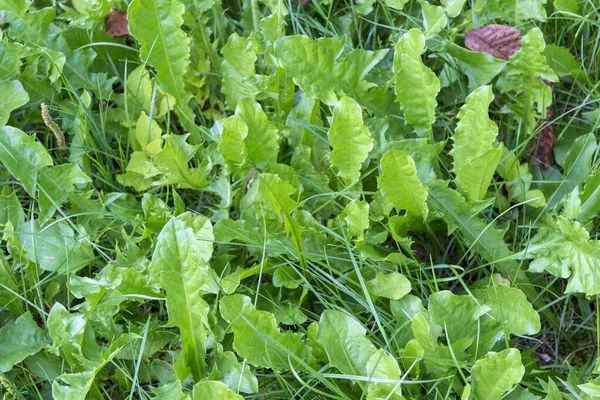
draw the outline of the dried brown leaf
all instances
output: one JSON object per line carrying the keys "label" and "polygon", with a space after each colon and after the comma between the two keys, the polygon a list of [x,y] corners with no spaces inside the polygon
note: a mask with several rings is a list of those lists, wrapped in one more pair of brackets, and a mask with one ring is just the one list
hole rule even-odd
{"label": "dried brown leaf", "polygon": [[131,36],[128,26],[127,10],[117,11],[113,8],[110,13],[106,16],[104,20],[105,28],[107,34],[113,37],[127,36]]}
{"label": "dried brown leaf", "polygon": [[529,152],[533,159],[533,164],[539,166],[545,170],[552,166],[554,160],[553,157],[553,147],[556,142],[556,138],[553,132],[553,125],[551,122],[553,117],[552,110],[548,108],[546,115],[545,125],[537,136],[531,141],[530,145]]}
{"label": "dried brown leaf", "polygon": [[506,60],[520,49],[520,43],[521,35],[518,29],[510,26],[496,24],[492,24],[469,31],[465,32],[465,46],[472,51],[482,52],[486,52],[495,57]]}

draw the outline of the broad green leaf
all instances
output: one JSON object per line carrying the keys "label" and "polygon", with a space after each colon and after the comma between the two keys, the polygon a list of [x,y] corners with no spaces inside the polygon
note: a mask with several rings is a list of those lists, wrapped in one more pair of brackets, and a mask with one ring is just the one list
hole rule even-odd
{"label": "broad green leaf", "polygon": [[70,225],[62,221],[52,221],[42,226],[38,219],[26,221],[17,227],[16,235],[22,248],[26,251],[25,256],[43,270],[50,271],[55,271],[59,273],[75,272],[91,263],[95,260],[90,241],[84,236],[76,235]]}
{"label": "broad green leaf", "polygon": [[503,152],[502,146],[497,144],[496,140],[498,129],[495,123],[488,117],[488,108],[493,98],[491,86],[483,86],[470,93],[458,114],[459,121],[453,136],[454,145],[451,153],[454,160],[454,170],[458,186],[467,193],[469,198],[473,200],[483,200]]}
{"label": "broad green leaf", "polygon": [[265,311],[258,310],[253,306],[249,297],[241,295],[231,295],[223,298],[218,305],[222,316],[231,326],[234,336],[233,346],[238,354],[254,366],[270,368],[276,371],[290,368],[290,363],[297,365],[296,357],[306,360],[309,349],[303,341],[301,335],[289,331],[281,332],[273,314]]}
{"label": "broad green leaf", "polygon": [[592,162],[598,146],[595,134],[591,133],[578,137],[573,143],[566,156],[563,167],[564,171],[562,180],[554,193],[548,198],[548,206],[553,207],[568,194],[585,181],[589,176],[592,170]]}
{"label": "broad green leaf", "polygon": [[130,333],[125,333],[113,341],[106,351],[101,356],[99,361],[95,362],[87,360],[86,364],[91,368],[85,371],[77,373],[65,373],[56,378],[52,384],[52,395],[55,400],[85,400],[90,389],[95,380],[96,376],[104,366],[110,362],[122,349],[130,344],[135,340],[141,339],[137,335]]}
{"label": "broad green leaf", "polygon": [[227,100],[227,107],[232,110],[236,108],[238,101],[244,98],[254,100],[256,95],[259,91],[257,87],[247,80],[255,74],[255,63],[257,59],[257,51],[258,43],[253,37],[247,38],[243,38],[239,36],[234,32],[229,38],[226,45],[222,48],[221,52],[224,58],[222,62],[223,80],[223,91]]}
{"label": "broad green leaf", "polygon": [[29,101],[29,95],[18,80],[8,81],[0,82],[0,126],[4,126],[9,120],[11,112],[24,105]]}
{"label": "broad green leaf", "polygon": [[322,38],[313,40],[305,36],[286,36],[275,41],[274,49],[280,65],[307,96],[317,98],[329,105],[335,105],[337,101],[336,90],[349,94],[360,93],[370,86],[364,82],[364,76],[387,54],[387,50],[371,51],[356,49],[341,58],[344,42],[337,38]]}
{"label": "broad green leaf", "polygon": [[577,0],[553,0],[553,5],[556,10],[562,12],[570,13],[575,14],[581,14],[581,3]]}
{"label": "broad green leaf", "polygon": [[450,18],[454,18],[458,16],[462,10],[463,7],[466,1],[467,0],[441,0],[442,5],[445,7],[446,13]]}
{"label": "broad green leaf", "polygon": [[5,255],[3,253],[0,257],[0,309],[8,309],[13,315],[17,316],[22,314],[22,301],[19,296],[20,290],[11,271]]}
{"label": "broad green leaf", "polygon": [[229,167],[233,170],[241,168],[246,162],[247,152],[245,147],[244,140],[248,134],[248,127],[241,117],[234,115],[224,120],[222,130],[221,141],[218,146],[221,155]]}
{"label": "broad green leaf", "polygon": [[600,213],[600,173],[596,172],[595,174],[588,177],[585,183],[585,188],[580,197],[582,202],[580,212],[577,217],[577,221],[581,223],[586,223],[596,216]]}
{"label": "broad green leaf", "polygon": [[208,315],[209,305],[201,296],[206,293],[216,293],[218,289],[218,279],[208,264],[210,258],[212,254],[212,242],[214,238],[210,221],[203,217],[183,214],[177,218],[172,217],[159,234],[157,243],[149,269],[150,276],[165,290],[167,297],[167,306],[169,314],[169,324],[178,327],[181,333],[186,360],[195,380],[200,380],[204,377],[205,367],[205,342],[207,337]]}
{"label": "broad green leaf", "polygon": [[403,151],[395,150],[390,150],[384,154],[380,161],[381,173],[378,183],[379,188],[388,201],[392,202],[397,210],[406,210],[407,214],[411,216],[420,216],[424,221],[427,217],[428,209],[426,201],[428,193],[427,187],[422,184],[418,178],[416,166],[411,156]]}
{"label": "broad green leaf", "polygon": [[180,121],[190,133],[196,130],[194,114],[188,104],[192,96],[185,91],[183,78],[189,63],[190,52],[189,43],[185,33],[181,28],[183,22],[184,6],[179,0],[133,0],[129,6],[128,12],[129,28],[134,37],[141,44],[141,59],[147,60],[148,64],[155,68],[157,72],[156,78],[160,83],[164,91],[173,96],[180,116]]}
{"label": "broad green leaf", "polygon": [[549,67],[556,72],[557,76],[561,77],[568,76],[581,69],[581,65],[568,49],[564,47],[553,45],[547,45],[542,53],[546,58]]}
{"label": "broad green leaf", "polygon": [[160,127],[154,119],[150,119],[146,113],[142,111],[137,121],[135,131],[135,140],[139,148],[134,147],[134,149],[143,151],[147,154],[152,155],[159,153],[163,147],[162,131]]}
{"label": "broad green leaf", "polygon": [[36,186],[38,178],[38,170],[46,166],[52,165],[52,159],[42,144],[36,141],[34,136],[30,136],[16,128],[6,126],[0,128],[0,161],[13,176],[20,181],[29,195],[35,197],[36,193]]}
{"label": "broad green leaf", "polygon": [[399,273],[395,272],[388,274],[377,272],[375,278],[372,279],[366,282],[367,288],[372,295],[386,298],[394,300],[398,300],[408,294],[412,289],[410,282],[405,276]]}
{"label": "broad green leaf", "polygon": [[479,399],[500,400],[504,394],[513,388],[516,384],[520,382],[525,372],[525,369],[521,361],[521,356],[518,349],[511,348],[500,352],[490,352],[484,357],[476,361],[475,365],[472,370],[471,381],[474,398]]}
{"label": "broad green leaf", "polygon": [[473,90],[483,85],[486,85],[503,70],[507,62],[504,60],[497,58],[486,52],[475,52],[464,48],[450,42],[445,44],[445,48],[448,52],[455,60],[460,71],[467,75],[469,89]]}
{"label": "broad green leaf", "polygon": [[504,111],[511,111],[526,121],[528,131],[533,131],[536,126],[536,118],[545,118],[547,109],[552,103],[552,91],[549,85],[543,82],[540,77],[550,82],[555,82],[559,79],[554,72],[548,65],[543,53],[545,47],[545,43],[543,35],[539,28],[533,28],[521,39],[521,47],[514,55],[510,57],[506,66],[497,82],[497,88],[503,93],[514,92],[513,98],[515,102],[505,105]]}
{"label": "broad green leaf", "polygon": [[422,32],[417,29],[411,29],[401,37],[395,47],[395,52],[393,64],[393,71],[395,75],[395,86],[396,100],[400,105],[405,116],[406,122],[414,126],[419,133],[429,131],[435,120],[435,112],[437,105],[436,97],[440,89],[440,83],[437,77],[421,60],[421,56],[425,48],[425,37]]}
{"label": "broad green leaf", "polygon": [[517,25],[523,21],[532,20],[545,21],[547,16],[545,9],[546,0],[487,0],[478,7],[478,14],[482,15],[490,20],[501,19],[508,22],[512,25]]}
{"label": "broad green leaf", "polygon": [[365,201],[354,201],[345,206],[343,214],[345,215],[344,219],[347,225],[348,235],[352,237],[362,236],[364,230],[369,227],[369,204]]}
{"label": "broad green leaf", "polygon": [[162,175],[160,183],[177,185],[181,188],[200,189],[204,188],[208,185],[207,176],[210,166],[205,160],[196,167],[190,169],[189,164],[198,150],[199,146],[193,146],[187,143],[186,140],[190,134],[180,135],[176,135],[172,134],[166,137],[164,149],[152,158],[152,164]]}
{"label": "broad green leaf", "polygon": [[598,273],[598,259],[600,252],[600,241],[589,239],[589,234],[579,222],[570,221],[561,216],[553,218],[548,218],[531,240],[524,256],[535,259],[530,264],[529,271],[538,273],[546,271],[561,278],[570,278],[564,293],[580,292],[590,296],[600,293],[600,277]]}
{"label": "broad green leaf", "polygon": [[8,371],[12,369],[13,365],[21,362],[27,357],[40,351],[48,342],[47,336],[45,331],[37,326],[30,312],[26,312],[13,323],[9,323],[0,328],[0,373]]}
{"label": "broad green leaf", "polygon": [[424,0],[419,0],[422,9],[424,28],[424,34],[427,39],[437,36],[442,29],[446,27],[447,22],[446,9],[441,6],[435,6],[430,4]]}
{"label": "broad green leaf", "polygon": [[362,108],[356,101],[349,97],[342,97],[333,109],[333,118],[328,133],[329,142],[333,150],[330,155],[331,165],[337,169],[337,174],[342,180],[346,186],[351,186],[359,181],[361,167],[373,147],[373,140],[368,129],[364,124],[362,114]]}
{"label": "broad green leaf", "polygon": [[276,163],[279,146],[279,135],[276,127],[267,117],[260,104],[250,99],[245,98],[239,101],[236,110],[235,115],[243,120],[247,127],[247,135],[243,139],[247,160],[250,165],[264,170]]}
{"label": "broad green leaf", "polygon": [[62,350],[62,353],[69,364],[74,365],[79,365],[79,361],[77,360],[77,356],[82,353],[84,335],[84,331],[86,326],[86,319],[84,315],[79,313],[75,314],[69,313],[61,303],[55,303],[50,311],[47,321],[47,326],[48,332],[52,341],[52,346],[50,350],[56,354],[59,354],[59,349]]}
{"label": "broad green leaf", "polygon": [[4,185],[0,191],[0,227],[4,227],[7,222],[10,222],[13,227],[17,226],[25,220],[25,214],[16,193],[18,192],[12,189],[9,185]]}
{"label": "broad green leaf", "polygon": [[252,394],[258,392],[258,381],[256,376],[252,373],[248,364],[240,362],[237,358],[234,353],[230,351],[226,351],[218,357],[216,364],[222,377],[221,379],[227,386],[231,390],[238,391],[243,393]]}
{"label": "broad green leaf", "polygon": [[88,183],[92,181],[90,177],[82,171],[76,163],[69,163],[44,168],[39,171],[39,205],[42,215],[47,218],[51,218],[57,208],[67,201],[71,201],[71,195],[77,188],[81,188]]}
{"label": "broad green leaf", "polygon": [[210,399],[229,400],[243,400],[244,398],[233,391],[229,388],[224,383],[217,381],[204,380],[195,384],[193,390],[193,399],[196,400]]}
{"label": "broad green leaf", "polygon": [[[340,311],[326,310],[321,315],[317,340],[324,348],[331,366],[336,368],[344,374],[349,375],[367,376],[381,379],[400,380],[400,370],[396,361],[393,357],[387,356],[385,352],[377,349],[365,335],[366,331],[365,327],[357,320]],[[400,385],[384,383],[371,383],[367,387],[367,398],[385,398],[400,399],[401,394]],[[364,382],[360,386],[365,387]]]}
{"label": "broad green leaf", "polygon": [[404,6],[409,0],[385,0],[386,5],[390,7],[391,8],[398,10],[402,10]]}

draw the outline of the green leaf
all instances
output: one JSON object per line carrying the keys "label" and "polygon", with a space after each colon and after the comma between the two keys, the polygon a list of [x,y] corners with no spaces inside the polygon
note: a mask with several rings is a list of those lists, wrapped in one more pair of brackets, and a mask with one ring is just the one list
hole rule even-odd
{"label": "green leaf", "polygon": [[577,221],[581,223],[586,223],[588,222],[600,213],[600,173],[596,172],[595,174],[588,177],[585,184],[585,188],[581,196],[581,203],[582,201],[580,212],[577,217]]}
{"label": "green leaf", "polygon": [[395,272],[388,274],[377,272],[375,278],[372,279],[366,282],[367,288],[372,295],[386,298],[394,300],[398,300],[408,294],[412,289],[410,282],[405,276],[399,273]]}
{"label": "green leaf", "polygon": [[8,309],[13,315],[17,316],[22,314],[22,301],[17,295],[20,291],[14,278],[7,261],[5,255],[0,255],[0,309]]}
{"label": "green leaf", "polygon": [[566,156],[563,167],[564,171],[562,180],[555,191],[548,199],[548,207],[553,207],[568,194],[585,181],[589,177],[592,170],[592,161],[599,145],[593,132],[588,134],[578,137],[573,143]]}
{"label": "green leaf", "polygon": [[429,39],[438,35],[441,30],[447,26],[447,20],[446,11],[445,7],[439,6],[435,6],[430,4],[424,0],[419,0],[419,4],[421,5],[423,17],[424,29],[425,38]]}
{"label": "green leaf", "polygon": [[207,263],[211,257],[214,238],[210,221],[203,217],[183,214],[177,218],[172,217],[160,232],[149,269],[150,276],[155,281],[165,290],[167,297],[167,306],[169,314],[169,324],[178,327],[181,333],[186,360],[195,380],[201,380],[204,376],[205,364],[205,342],[207,337],[208,315],[209,305],[201,296],[206,293],[218,293],[218,278]]}
{"label": "green leaf", "polygon": [[589,234],[580,223],[567,220],[561,216],[553,218],[548,218],[531,240],[524,257],[535,259],[530,263],[529,271],[538,273],[546,271],[561,278],[570,278],[564,293],[580,292],[590,296],[600,293],[600,278],[597,273],[598,255],[600,251],[600,241],[589,239]]}
{"label": "green leaf", "polygon": [[483,86],[470,93],[457,116],[459,120],[453,136],[454,146],[451,152],[454,160],[454,170],[458,186],[465,191],[471,200],[483,200],[503,152],[502,146],[497,144],[496,140],[498,129],[494,121],[488,117],[488,108],[493,98],[491,86]]}
{"label": "green leaf", "polygon": [[59,165],[44,168],[39,171],[40,180],[39,183],[40,188],[39,201],[40,210],[43,216],[49,219],[53,215],[57,208],[67,201],[71,201],[71,195],[78,188],[92,181],[90,177],[82,171],[78,165],[73,163]]}
{"label": "green leaf", "polygon": [[364,230],[369,227],[369,204],[365,201],[357,201],[355,200],[347,205],[344,209],[343,214],[345,215],[344,219],[347,225],[347,231],[349,236],[354,237],[362,236]]}
{"label": "green leaf", "polygon": [[364,82],[364,76],[387,54],[387,50],[371,51],[356,49],[341,58],[344,42],[337,38],[322,38],[313,40],[305,36],[286,36],[275,41],[274,49],[280,65],[307,96],[317,98],[329,105],[335,105],[337,101],[336,90],[349,94],[360,93],[370,86]]}
{"label": "green leaf", "polygon": [[195,168],[190,168],[189,163],[194,157],[200,146],[191,146],[185,141],[190,134],[180,135],[176,135],[172,134],[166,137],[164,149],[152,158],[153,165],[162,175],[161,184],[173,184],[177,185],[181,188],[200,189],[204,188],[208,185],[207,176],[210,166],[207,162],[203,162]]}
{"label": "green leaf", "polygon": [[233,346],[238,354],[254,366],[270,368],[276,371],[290,368],[290,363],[297,365],[297,358],[306,360],[309,349],[302,340],[301,335],[289,331],[281,332],[273,314],[265,311],[258,310],[253,306],[249,297],[241,295],[226,296],[220,301],[219,306],[222,317],[231,324],[234,336]]}
{"label": "green leaf", "polygon": [[476,361],[475,365],[472,370],[472,388],[475,399],[479,399],[500,400],[504,394],[513,388],[516,384],[520,382],[525,372],[525,369],[522,363],[520,354],[517,349],[512,348],[499,352],[490,352],[484,357]]}
{"label": "green leaf", "polygon": [[257,59],[257,50],[258,44],[253,37],[247,38],[241,38],[235,31],[229,38],[226,44],[221,51],[224,58],[222,62],[223,80],[223,91],[227,100],[227,107],[232,110],[236,108],[238,101],[244,98],[254,100],[256,95],[259,91],[257,87],[247,80],[255,74],[255,63]]}
{"label": "green leaf", "polygon": [[223,382],[232,390],[250,394],[257,393],[258,391],[258,381],[255,375],[252,373],[248,364],[240,362],[237,358],[234,353],[230,351],[226,351],[217,358],[217,366]]}
{"label": "green leaf", "polygon": [[531,20],[545,21],[547,17],[545,9],[546,0],[488,0],[478,9],[478,14],[482,15],[490,20],[501,19],[508,22],[512,25],[517,25],[521,22]]}
{"label": "green leaf", "polygon": [[193,400],[201,400],[209,398],[213,399],[232,400],[243,400],[244,398],[234,392],[223,383],[218,381],[203,380],[194,385],[193,392]]}
{"label": "green leaf", "polygon": [[404,6],[409,0],[385,0],[386,5],[390,7],[391,8],[398,10],[402,10]]}
{"label": "green leaf", "polygon": [[533,28],[521,39],[521,47],[514,55],[510,57],[506,66],[497,82],[497,88],[503,93],[514,92],[513,98],[514,102],[506,105],[504,111],[512,112],[526,121],[528,131],[533,131],[536,126],[536,118],[545,118],[547,109],[552,103],[552,91],[549,85],[543,82],[540,77],[551,82],[555,82],[559,79],[554,72],[548,65],[543,53],[545,47],[545,43],[543,35],[539,28]]}
{"label": "green leaf", "polygon": [[577,0],[553,0],[553,4],[554,8],[558,11],[575,14],[581,14],[581,3]]}
{"label": "green leaf", "polygon": [[[279,135],[276,127],[267,117],[260,104],[250,99],[246,99],[239,100],[235,115],[243,120],[247,127],[247,134],[243,141],[248,162],[250,165],[264,170],[273,165],[276,164],[279,147]],[[243,130],[241,134],[243,137]]]}
{"label": "green leaf", "polygon": [[38,170],[46,166],[52,165],[52,159],[42,144],[36,141],[34,136],[30,136],[16,128],[6,126],[0,128],[0,161],[13,176],[21,182],[24,188],[30,196],[35,197],[38,174]]}
{"label": "green leaf", "polygon": [[[336,368],[341,372],[348,375],[367,376],[380,379],[399,380],[401,375],[396,360],[381,350],[378,351],[365,335],[366,331],[363,325],[355,319],[340,311],[328,310],[321,315],[317,340],[324,348],[331,366]],[[362,387],[368,389],[367,398],[388,398],[399,399],[401,394],[399,385],[384,383],[371,383],[367,386],[359,381]]]}
{"label": "green leaf", "polygon": [[503,70],[507,62],[499,58],[497,58],[486,52],[475,52],[464,48],[450,42],[446,42],[445,48],[448,52],[455,60],[460,71],[467,75],[468,79],[468,86],[471,91],[481,86],[486,85]]}
{"label": "green leaf", "polygon": [[0,328],[0,372],[6,372],[12,369],[13,365],[21,362],[27,357],[40,351],[48,342],[47,336],[45,331],[37,326],[30,312],[26,312],[13,323],[9,323]]}
{"label": "green leaf", "polygon": [[218,146],[221,155],[231,170],[235,171],[241,169],[246,162],[247,153],[244,141],[248,134],[248,127],[241,117],[234,115],[224,120],[223,124],[221,140]]}
{"label": "green leaf", "polygon": [[38,219],[25,222],[17,227],[16,235],[22,248],[26,251],[25,256],[43,270],[54,271],[58,273],[75,272],[86,266],[95,259],[89,240],[84,236],[76,235],[70,225],[62,221],[52,221],[42,226]]}
{"label": "green leaf", "polygon": [[134,37],[141,44],[141,59],[147,60],[148,64],[155,68],[157,72],[156,77],[164,91],[173,96],[180,113],[180,121],[190,133],[196,130],[194,114],[188,104],[192,96],[184,90],[184,76],[189,63],[190,53],[189,43],[185,33],[181,28],[183,22],[184,6],[179,0],[133,0],[129,6],[128,12],[129,28]]}
{"label": "green leaf", "polygon": [[411,29],[401,37],[395,47],[395,52],[393,64],[393,71],[396,77],[395,84],[396,101],[400,104],[407,123],[412,124],[419,133],[429,131],[435,120],[435,110],[437,106],[436,98],[440,88],[440,83],[435,73],[423,64],[421,56],[425,48],[425,37],[422,32],[417,29]]}
{"label": "green leaf", "polygon": [[331,165],[337,169],[337,174],[342,180],[346,186],[351,186],[359,181],[361,168],[369,153],[373,147],[373,140],[368,129],[363,123],[362,110],[361,106],[353,99],[349,97],[342,97],[333,109],[333,118],[328,133],[329,142],[333,150],[330,155]]}
{"label": "green leaf", "polygon": [[15,80],[0,82],[0,126],[4,126],[8,121],[12,111],[26,104],[29,100],[29,96],[19,81]]}
{"label": "green leaf", "polygon": [[457,17],[460,13],[466,1],[467,0],[441,0],[442,5],[445,7],[448,17],[453,18]]}
{"label": "green leaf", "polygon": [[135,340],[140,339],[137,335],[130,333],[125,333],[116,339],[101,356],[99,361],[95,362],[85,360],[87,365],[92,368],[85,371],[77,373],[65,373],[56,378],[52,384],[52,395],[54,399],[61,400],[85,400],[87,395],[93,384],[96,376],[104,366],[110,362],[122,349],[130,344]]}
{"label": "green leaf", "polygon": [[544,49],[542,54],[545,56],[549,67],[556,72],[557,76],[560,77],[568,76],[581,69],[581,66],[575,57],[570,52],[567,48],[554,45],[547,45]]}
{"label": "green leaf", "polygon": [[410,155],[402,151],[396,150],[390,150],[384,154],[380,161],[381,173],[378,183],[379,188],[388,201],[392,202],[397,211],[406,210],[407,214],[411,216],[420,216],[424,221],[427,217],[428,211],[427,203],[428,189],[419,180],[415,163]]}

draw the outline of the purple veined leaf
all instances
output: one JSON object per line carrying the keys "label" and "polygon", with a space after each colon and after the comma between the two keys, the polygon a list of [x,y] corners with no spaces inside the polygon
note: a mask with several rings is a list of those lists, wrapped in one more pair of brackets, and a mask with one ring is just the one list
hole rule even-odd
{"label": "purple veined leaf", "polygon": [[518,29],[510,26],[495,24],[491,24],[469,31],[465,32],[465,46],[472,51],[482,52],[486,52],[500,59],[506,60],[520,49],[520,43],[521,35]]}

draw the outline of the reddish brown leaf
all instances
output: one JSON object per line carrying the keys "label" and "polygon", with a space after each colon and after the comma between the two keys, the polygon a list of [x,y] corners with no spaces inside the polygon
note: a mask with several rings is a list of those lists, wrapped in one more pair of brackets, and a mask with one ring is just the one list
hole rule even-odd
{"label": "reddish brown leaf", "polygon": [[537,136],[531,141],[530,145],[529,152],[533,159],[533,164],[539,166],[546,171],[553,163],[553,147],[556,142],[556,138],[553,132],[552,117],[552,110],[548,108],[546,116],[545,125]]}
{"label": "reddish brown leaf", "polygon": [[109,35],[113,37],[128,36],[132,36],[128,28],[127,10],[117,11],[113,8],[110,13],[106,16],[104,20],[106,32]]}
{"label": "reddish brown leaf", "polygon": [[516,28],[508,26],[496,24],[492,24],[469,31],[465,32],[465,46],[472,51],[482,52],[486,52],[495,57],[506,60],[520,49],[520,44],[521,34]]}

